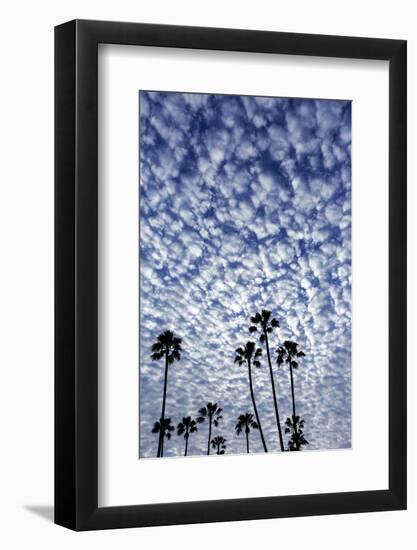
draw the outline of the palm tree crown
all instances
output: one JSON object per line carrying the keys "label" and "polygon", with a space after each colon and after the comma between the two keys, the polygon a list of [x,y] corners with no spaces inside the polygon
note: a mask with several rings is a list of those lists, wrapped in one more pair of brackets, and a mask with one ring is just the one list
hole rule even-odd
{"label": "palm tree crown", "polygon": [[200,416],[196,419],[198,423],[204,422],[205,418],[212,419],[214,426],[218,426],[220,421],[223,417],[221,414],[223,409],[218,407],[216,403],[208,402],[205,407],[201,408],[198,412]]}
{"label": "palm tree crown", "polygon": [[183,417],[182,422],[179,422],[177,426],[177,436],[184,435],[185,443],[185,449],[184,456],[187,456],[188,450],[188,442],[190,434],[198,431],[197,424],[195,420],[190,417],[192,416]]}
{"label": "palm tree crown", "polygon": [[249,453],[249,434],[251,429],[259,429],[258,423],[253,419],[253,414],[249,413],[239,415],[237,424],[236,424],[235,428],[237,435],[244,432],[246,437],[246,445],[247,453]]}
{"label": "palm tree crown", "polygon": [[241,367],[241,365],[250,361],[254,366],[259,367],[261,366],[259,358],[262,354],[262,348],[255,348],[255,343],[252,341],[248,341],[244,346],[236,349],[236,354],[234,362],[239,364]]}
{"label": "palm tree crown", "polygon": [[151,359],[154,360],[158,360],[166,355],[169,364],[171,364],[176,360],[180,360],[181,356],[182,346],[181,348],[182,339],[174,336],[173,332],[169,330],[166,330],[157,337],[157,341],[153,344],[151,350],[152,350]]}
{"label": "palm tree crown", "polygon": [[184,438],[187,439],[188,438],[190,433],[194,433],[198,430],[196,421],[189,416],[187,417],[183,417],[182,422],[179,422],[177,426],[177,435],[179,436],[183,434],[184,434]]}
{"label": "palm tree crown", "polygon": [[226,446],[226,439],[221,436],[217,436],[211,440],[211,444],[213,449],[216,449],[216,453],[217,455],[221,455],[225,454]]}
{"label": "palm tree crown", "polygon": [[249,332],[253,333],[259,330],[261,331],[260,338],[259,336],[261,342],[265,342],[266,337],[265,333],[272,333],[274,328],[278,328],[280,326],[278,320],[275,318],[271,318],[272,314],[269,310],[262,309],[261,313],[257,312],[255,315],[250,318],[252,324],[249,329]]}
{"label": "palm tree crown", "polygon": [[171,432],[175,430],[174,426],[172,425],[171,424],[171,418],[166,418],[161,422],[159,421],[154,423],[154,425],[152,429],[152,433],[158,433],[162,431],[164,436],[169,440],[171,437]]}
{"label": "palm tree crown", "polygon": [[276,351],[277,355],[277,363],[280,367],[284,362],[288,364],[293,368],[298,368],[298,363],[294,358],[304,357],[305,353],[298,349],[298,344],[295,342],[286,340],[283,345],[284,346],[279,346]]}
{"label": "palm tree crown", "polygon": [[236,423],[235,429],[238,436],[243,430],[245,434],[249,434],[251,429],[258,429],[259,427],[257,423],[253,418],[253,414],[249,413],[247,413],[239,415],[237,425]]}

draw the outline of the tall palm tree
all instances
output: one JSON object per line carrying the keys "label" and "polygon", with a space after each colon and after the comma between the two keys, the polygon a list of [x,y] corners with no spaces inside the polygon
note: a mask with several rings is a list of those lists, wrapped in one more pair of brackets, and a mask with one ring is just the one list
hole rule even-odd
{"label": "tall palm tree", "polygon": [[[169,364],[173,364],[175,360],[180,360],[181,356],[180,352],[182,351],[181,344],[181,338],[175,337],[173,332],[169,330],[166,330],[158,336],[157,341],[152,346],[151,351],[152,349],[151,359],[156,360],[165,359],[165,367],[163,391],[162,408],[160,420],[160,426],[165,418],[165,411],[167,387],[168,369]],[[161,453],[162,449],[164,436],[161,429],[158,444],[157,458],[163,455]]]}
{"label": "tall palm tree", "polygon": [[192,416],[183,417],[182,422],[179,422],[177,426],[177,436],[184,434],[185,444],[185,449],[184,456],[187,456],[188,448],[188,443],[190,434],[198,431],[197,424],[195,420],[190,417]]}
{"label": "tall palm tree", "polygon": [[168,441],[171,437],[171,432],[175,430],[174,426],[170,424],[172,423],[170,418],[166,418],[161,422],[155,422],[152,429],[152,433],[157,433],[162,434],[162,439],[163,439],[161,447],[160,455],[157,456],[163,457],[164,445],[164,439],[165,437]]}
{"label": "tall palm tree", "polygon": [[211,440],[212,424],[216,427],[218,426],[220,421],[223,417],[221,414],[222,412],[222,408],[218,408],[217,403],[208,402],[205,407],[202,408],[198,411],[200,416],[196,419],[198,423],[202,423],[207,418],[209,423],[208,442],[207,451],[207,455],[211,454],[210,453],[210,446]]}
{"label": "tall palm tree", "polygon": [[281,451],[284,451],[284,447],[277,400],[274,378],[272,368],[269,345],[268,334],[271,334],[275,328],[279,327],[279,323],[277,319],[271,317],[271,311],[263,309],[260,314],[259,312],[250,319],[252,323],[249,329],[250,334],[256,332],[259,330],[260,334],[259,338],[261,342],[265,344],[267,354],[273,398],[277,426]]}
{"label": "tall palm tree", "polygon": [[217,455],[221,455],[225,454],[226,446],[226,439],[221,436],[216,436],[215,438],[211,440],[211,444],[214,450],[215,449],[216,449],[216,453]]}
{"label": "tall palm tree", "polygon": [[259,429],[259,426],[257,422],[253,420],[253,414],[249,413],[245,413],[238,417],[238,421],[235,427],[235,429],[238,436],[244,430],[246,437],[246,442],[247,452],[249,455],[249,434],[251,429]]}
{"label": "tall palm tree", "polygon": [[236,349],[236,356],[234,362],[240,365],[246,363],[248,367],[249,384],[252,402],[260,435],[265,453],[268,452],[263,433],[256,403],[254,394],[252,378],[252,370],[251,368],[252,364],[256,367],[260,367],[260,363],[259,359],[262,354],[262,350],[259,348],[255,348],[255,342],[248,341],[245,346]]}
{"label": "tall palm tree", "polygon": [[[298,349],[298,344],[295,342],[287,340],[284,344],[276,349],[278,367],[285,363],[289,365],[290,373],[291,390],[292,398],[293,428],[295,436],[296,436],[298,432],[295,400],[293,369],[299,368],[297,359],[301,357],[305,357],[305,353]],[[295,450],[299,450],[300,446],[297,438],[294,440]]]}

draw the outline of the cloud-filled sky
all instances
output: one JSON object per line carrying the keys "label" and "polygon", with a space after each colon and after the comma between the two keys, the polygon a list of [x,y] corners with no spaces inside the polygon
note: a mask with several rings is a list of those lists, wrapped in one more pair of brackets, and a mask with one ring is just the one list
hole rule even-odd
{"label": "cloud-filled sky", "polygon": [[[281,326],[271,337],[272,349],[287,339],[296,341],[306,354],[295,373],[296,412],[305,420],[305,435],[310,444],[307,449],[347,448],[351,443],[351,102],[344,101],[140,91],[140,457],[156,457],[158,437],[150,431],[161,412],[164,363],[150,360],[150,347],[160,332],[169,329],[182,338],[182,359],[169,367],[166,414],[175,426],[186,415],[194,416],[207,401],[217,402],[224,410],[224,418],[212,434],[227,438],[227,453],[246,452],[244,435],[237,436],[233,430],[240,413],[253,412],[246,367],[234,363],[235,349],[257,336],[248,334],[249,317],[264,308],[272,311]],[[268,450],[279,450],[268,368],[265,355],[253,373],[256,398]],[[273,365],[282,424],[291,413],[291,395],[288,369]],[[207,444],[207,422],[189,440],[189,454],[205,454]],[[184,451],[184,439],[175,435],[164,446],[164,456],[181,456]],[[263,451],[258,431],[250,434],[251,452]]]}

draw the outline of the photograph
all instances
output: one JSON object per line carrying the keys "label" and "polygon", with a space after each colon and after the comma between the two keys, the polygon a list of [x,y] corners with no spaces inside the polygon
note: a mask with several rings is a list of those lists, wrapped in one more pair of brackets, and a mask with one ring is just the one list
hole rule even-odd
{"label": "photograph", "polygon": [[139,319],[139,459],[345,449],[352,447],[351,392],[351,129],[352,101],[327,98],[273,97],[139,90]]}

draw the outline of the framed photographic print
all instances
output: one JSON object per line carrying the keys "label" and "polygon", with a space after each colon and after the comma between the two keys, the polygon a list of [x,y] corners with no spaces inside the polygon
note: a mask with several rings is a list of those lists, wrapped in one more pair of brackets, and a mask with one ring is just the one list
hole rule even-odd
{"label": "framed photographic print", "polygon": [[406,508],[406,41],[77,20],[55,27],[56,284],[55,395],[55,522],[75,530],[83,530],[392,510]]}

